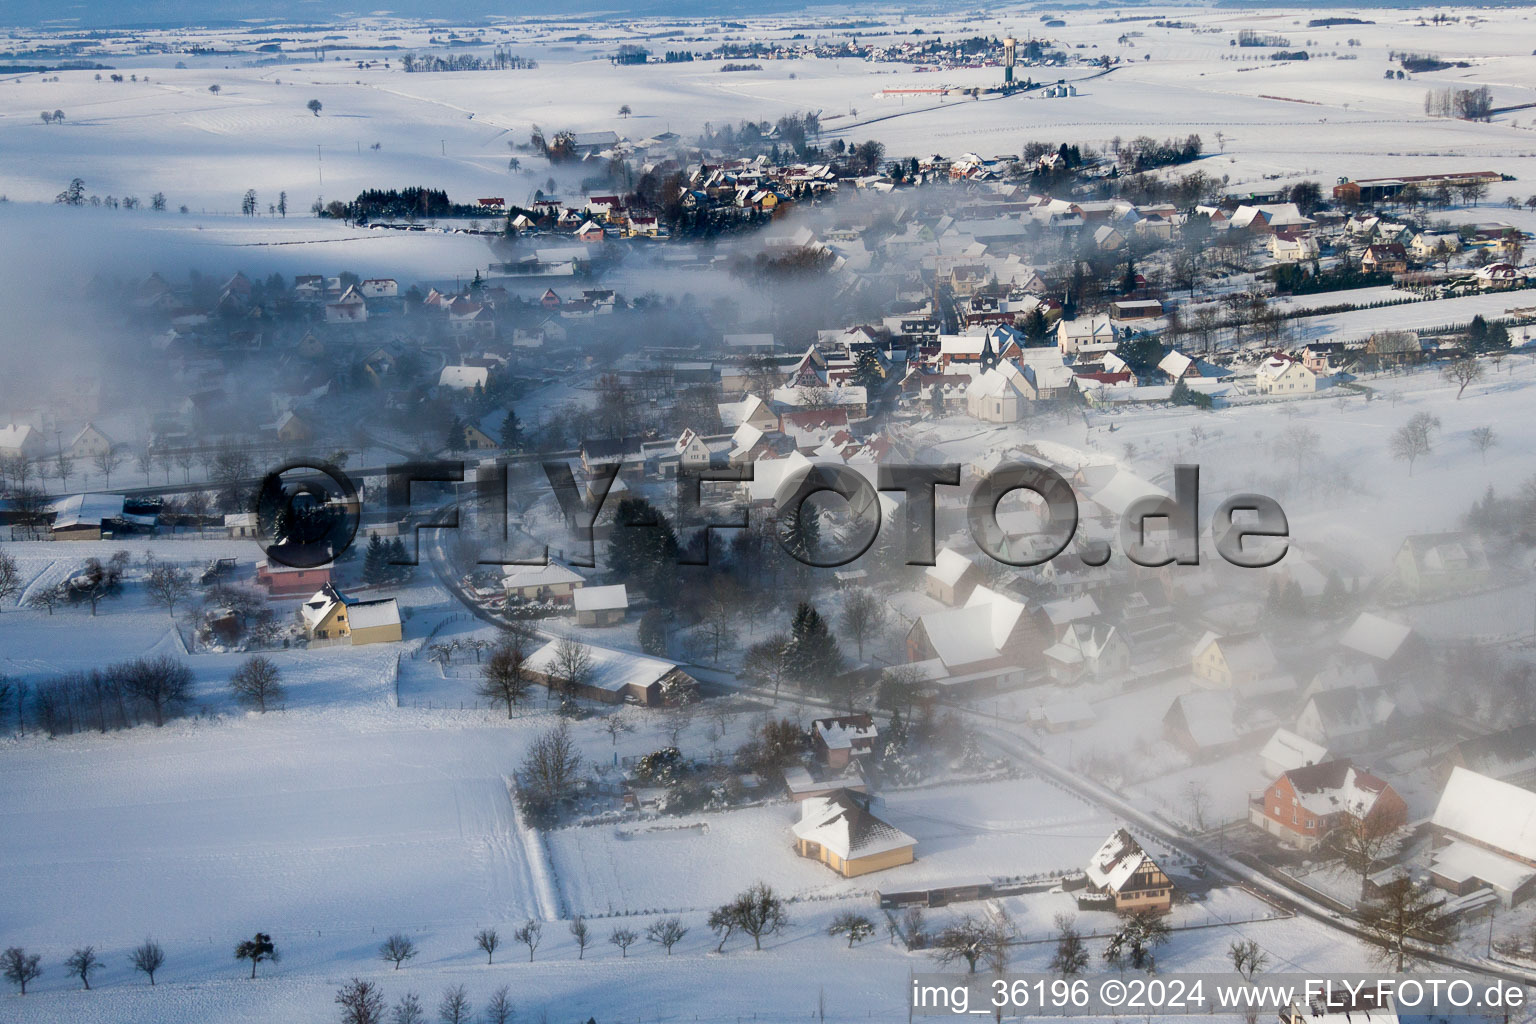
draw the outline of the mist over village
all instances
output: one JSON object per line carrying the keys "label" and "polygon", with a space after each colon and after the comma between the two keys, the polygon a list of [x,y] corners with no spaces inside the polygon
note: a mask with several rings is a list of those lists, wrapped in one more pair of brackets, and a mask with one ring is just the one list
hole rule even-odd
{"label": "mist over village", "polygon": [[[0,298],[0,1021],[21,1024],[632,1024],[1073,1017],[1106,1024],[1159,1014],[1257,1024],[1527,1021],[1536,975],[1536,442],[1536,14],[1529,6],[929,5],[689,8],[357,11],[132,0],[0,14]],[[1425,1009],[1394,985],[1467,978],[1504,1001]],[[1374,992],[1287,986],[1343,975],[1388,980]]]}

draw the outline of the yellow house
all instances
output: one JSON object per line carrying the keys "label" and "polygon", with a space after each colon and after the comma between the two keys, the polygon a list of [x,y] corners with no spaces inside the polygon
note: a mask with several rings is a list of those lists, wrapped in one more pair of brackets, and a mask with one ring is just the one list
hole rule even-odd
{"label": "yellow house", "polygon": [[1207,632],[1195,646],[1192,659],[1192,670],[1197,679],[1206,686],[1221,689],[1242,688],[1275,674],[1277,664],[1272,650],[1264,636],[1219,636],[1213,632]]}
{"label": "yellow house", "polygon": [[372,643],[401,641],[403,634],[398,606],[394,598],[359,601],[349,599],[331,584],[327,584],[299,608],[299,617],[306,637],[311,640],[348,640],[354,646]]}
{"label": "yellow house", "polygon": [[796,851],[800,856],[819,861],[844,877],[853,877],[913,862],[916,840],[875,816],[867,809],[868,796],[845,789],[838,789],[824,796],[810,797],[801,802],[801,818],[793,827]]}

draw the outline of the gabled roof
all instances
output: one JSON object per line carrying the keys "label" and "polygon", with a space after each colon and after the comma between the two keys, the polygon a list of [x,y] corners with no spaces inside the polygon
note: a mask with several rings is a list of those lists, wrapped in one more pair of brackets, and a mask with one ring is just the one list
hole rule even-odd
{"label": "gabled roof", "polygon": [[1090,883],[1096,888],[1113,892],[1119,892],[1143,864],[1154,863],[1137,841],[1125,828],[1116,830],[1090,859],[1086,871]]}
{"label": "gabled roof", "polygon": [[1285,728],[1278,728],[1262,750],[1260,756],[1264,762],[1281,766],[1286,771],[1324,762],[1327,758],[1327,749],[1321,745],[1308,740]]}
{"label": "gabled roof", "polygon": [[968,569],[974,568],[974,564],[970,559],[946,546],[938,552],[934,565],[925,569],[925,575],[932,577],[949,586],[956,585]]}
{"label": "gabled roof", "polygon": [[503,568],[504,574],[502,584],[505,589],[518,589],[530,587],[544,587],[562,584],[578,584],[584,582],[583,577],[558,561],[551,560],[547,564],[538,566],[524,565],[508,565]]}
{"label": "gabled roof", "polygon": [[1358,616],[1339,642],[1342,647],[1381,661],[1387,661],[1395,657],[1412,632],[1410,627],[1389,620],[1365,611]]}
{"label": "gabled roof", "polygon": [[1334,760],[1292,769],[1284,773],[1302,806],[1320,818],[1339,813],[1346,813],[1358,819],[1364,819],[1372,813],[1379,798],[1389,787],[1385,781],[1371,773],[1355,768],[1348,760]]}
{"label": "gabled roof", "polygon": [[1432,825],[1460,834],[1483,844],[1528,860],[1536,860],[1536,793],[1481,775],[1458,766],[1452,772],[1431,820]]}

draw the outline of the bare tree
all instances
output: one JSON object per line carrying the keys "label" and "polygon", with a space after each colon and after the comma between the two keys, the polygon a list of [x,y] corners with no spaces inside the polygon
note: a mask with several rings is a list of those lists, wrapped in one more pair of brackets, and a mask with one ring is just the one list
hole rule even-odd
{"label": "bare tree", "polygon": [[163,726],[168,714],[178,711],[191,700],[192,672],[187,666],[167,654],[154,658],[139,658],[115,668],[121,673],[120,682],[126,691],[150,707],[156,727]]}
{"label": "bare tree", "polygon": [[1277,438],[1275,444],[1275,451],[1278,456],[1294,463],[1296,477],[1300,479],[1305,465],[1316,458],[1320,450],[1320,436],[1308,427],[1293,425],[1284,429]]}
{"label": "bare tree", "polygon": [[71,975],[79,978],[82,982],[85,990],[90,990],[90,974],[104,966],[95,954],[93,946],[88,946],[75,949],[65,963],[67,969]]}
{"label": "bare tree", "polygon": [[1445,911],[1445,899],[1434,894],[1428,885],[1401,873],[1379,888],[1377,895],[1361,904],[1359,919],[1375,949],[1374,954],[1377,960],[1401,973],[1413,957],[1411,942],[1426,948],[1437,949],[1451,942],[1455,938],[1456,926],[1453,915]]}
{"label": "bare tree", "polygon": [[66,584],[62,583],[56,585],[38,587],[27,598],[27,606],[34,608],[45,608],[51,616],[56,607],[67,600]]}
{"label": "bare tree", "polygon": [[1192,822],[1198,831],[1204,831],[1206,827],[1206,814],[1210,801],[1210,795],[1208,790],[1200,780],[1191,780],[1186,785],[1186,799],[1189,806]]}
{"label": "bare tree", "polygon": [[402,964],[417,956],[418,950],[413,940],[403,933],[393,933],[379,946],[378,955],[380,959],[386,962],[393,962],[395,971],[399,969]]}
{"label": "bare tree", "polygon": [[1228,955],[1235,971],[1250,983],[1269,963],[1269,956],[1254,939],[1231,941],[1228,950]]}
{"label": "bare tree", "polygon": [[153,940],[147,938],[144,942],[130,952],[130,962],[135,970],[148,976],[151,985],[155,986],[155,974],[165,964],[165,955],[161,946]]}
{"label": "bare tree", "polygon": [[529,955],[529,962],[533,961],[535,952],[541,941],[542,931],[542,923],[533,919],[528,919],[523,925],[518,927],[514,933],[514,939],[528,947]]}
{"label": "bare tree", "polygon": [[151,567],[145,578],[145,587],[151,602],[166,607],[170,615],[174,616],[175,605],[191,593],[193,586],[191,576],[186,570],[167,562],[158,562]]}
{"label": "bare tree", "polygon": [[1460,399],[1467,386],[1483,378],[1484,370],[1482,363],[1475,358],[1468,357],[1448,364],[1442,371],[1443,378],[1448,382],[1458,386],[1456,398]]}
{"label": "bare tree", "polygon": [[1396,461],[1407,461],[1411,477],[1415,461],[1431,452],[1432,430],[1438,426],[1438,420],[1426,413],[1418,413],[1391,435],[1389,442],[1389,452]]}
{"label": "bare tree", "polygon": [[21,996],[26,995],[26,986],[32,981],[36,980],[43,972],[40,966],[40,954],[27,954],[23,947],[10,947],[0,954],[0,971],[8,981],[19,987]]}
{"label": "bare tree", "polygon": [[263,713],[268,709],[268,703],[280,703],[285,697],[280,671],[274,662],[262,655],[254,655],[246,660],[237,670],[231,680],[231,688],[237,700],[243,705],[254,708]]}
{"label": "bare tree", "polygon": [[509,992],[508,986],[503,985],[493,992],[482,1013],[485,1024],[510,1024],[514,1017],[515,1013]]}
{"label": "bare tree", "polygon": [[578,778],[582,762],[566,723],[562,722],[539,736],[530,747],[521,765],[519,776],[521,784],[534,793],[546,799],[553,800],[563,797]]}
{"label": "bare tree", "polygon": [[1000,928],[994,924],[979,920],[969,915],[940,932],[933,942],[933,956],[942,964],[947,965],[962,960],[967,963],[969,973],[976,973],[976,966],[983,961],[990,962],[1001,954],[1006,938]]}
{"label": "bare tree", "polygon": [[382,993],[374,983],[354,977],[336,993],[334,1001],[341,1009],[341,1024],[383,1024],[385,1003]]}
{"label": "bare tree", "polygon": [[593,670],[592,656],[585,644],[566,637],[558,642],[554,655],[550,681],[558,691],[566,695],[573,695],[590,677]]}
{"label": "bare tree", "polygon": [[123,453],[121,447],[114,445],[108,445],[93,456],[93,463],[101,474],[105,485],[110,487],[110,478],[113,471],[120,466],[123,460]]}
{"label": "bare tree", "polygon": [[584,952],[593,939],[590,928],[585,921],[584,917],[578,915],[570,922],[569,931],[578,944],[578,960],[584,959]]}
{"label": "bare tree", "polygon": [[620,711],[608,715],[603,722],[603,728],[610,736],[613,744],[616,748],[618,735],[633,732],[634,727],[630,722],[627,716]]}
{"label": "bare tree", "polygon": [[1499,442],[1497,436],[1492,426],[1482,426],[1471,429],[1470,438],[1473,447],[1479,451],[1483,464],[1486,464],[1486,453]]}
{"label": "bare tree", "polygon": [[425,1024],[425,1015],[419,997],[413,992],[407,992],[399,999],[391,1010],[390,1017],[390,1024]]}
{"label": "bare tree", "polygon": [[754,938],[755,948],[760,950],[762,937],[776,933],[788,925],[788,918],[783,901],[766,882],[760,881],[755,883],[737,897],[733,903],[737,928]]}
{"label": "bare tree", "polygon": [[506,704],[508,718],[512,717],[514,707],[531,685],[525,665],[527,656],[527,642],[522,633],[513,633],[500,643],[481,667],[482,678],[477,691],[480,697]]}
{"label": "bare tree", "polygon": [[0,551],[0,603],[7,599],[20,593],[23,587],[23,581],[18,563],[9,553]]}
{"label": "bare tree", "polygon": [[1080,973],[1088,966],[1089,954],[1081,934],[1077,929],[1074,918],[1069,914],[1061,913],[1056,915],[1054,922],[1058,931],[1057,945],[1049,966],[1052,971],[1069,979]]}
{"label": "bare tree", "polygon": [[1346,865],[1360,876],[1360,894],[1364,897],[1367,880],[1378,861],[1397,846],[1402,836],[1395,826],[1378,813],[1362,816],[1346,815],[1342,822],[1324,836],[1324,845],[1342,858]]}
{"label": "bare tree", "polygon": [[856,641],[859,660],[863,660],[863,647],[866,640],[879,633],[885,623],[886,616],[884,604],[868,590],[858,589],[848,592],[844,598],[841,615],[842,628]]}
{"label": "bare tree", "polygon": [[659,920],[651,924],[647,930],[647,939],[663,946],[669,957],[673,947],[686,935],[689,929],[683,925],[681,919],[675,916]]}
{"label": "bare tree", "polygon": [[470,1024],[473,1018],[472,1006],[463,985],[446,988],[438,1006],[438,1019],[441,1024]]}
{"label": "bare tree", "polygon": [[613,929],[607,941],[621,949],[621,959],[627,958],[627,949],[637,941],[639,937],[632,929],[622,927]]}
{"label": "bare tree", "polygon": [[493,963],[494,954],[500,945],[499,935],[496,930],[487,928],[482,930],[476,934],[475,939],[477,946],[488,955],[488,965]]}

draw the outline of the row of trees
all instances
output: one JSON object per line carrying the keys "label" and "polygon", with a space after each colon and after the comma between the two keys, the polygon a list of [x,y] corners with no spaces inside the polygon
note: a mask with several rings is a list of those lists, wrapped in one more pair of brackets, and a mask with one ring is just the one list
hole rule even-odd
{"label": "row of trees", "polygon": [[[40,954],[29,954],[23,947],[10,947],[0,954],[0,973],[9,982],[19,988],[20,994],[25,996],[27,985],[44,975]],[[68,975],[78,979],[86,990],[91,990],[90,977],[105,966],[94,945],[88,945],[74,950],[64,963]],[[145,974],[153,987],[155,974],[163,967],[166,958],[162,947],[152,939],[146,939],[143,943],[128,952],[128,959],[135,971]]]}

